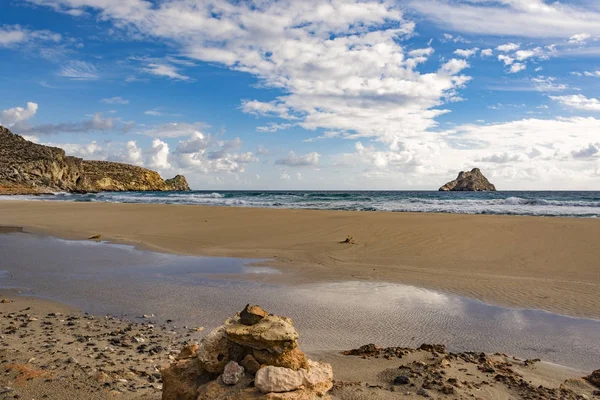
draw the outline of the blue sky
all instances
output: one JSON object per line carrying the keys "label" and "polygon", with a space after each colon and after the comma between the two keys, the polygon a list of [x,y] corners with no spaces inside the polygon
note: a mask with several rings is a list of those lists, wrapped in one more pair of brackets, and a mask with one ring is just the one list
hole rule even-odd
{"label": "blue sky", "polygon": [[0,123],[34,141],[63,147],[69,155],[126,162],[154,169],[167,177],[182,172],[196,189],[435,189],[455,176],[458,171],[478,166],[500,189],[573,189],[600,190],[600,3],[594,0],[565,1],[523,0],[228,0],[3,0],[0,16]]}

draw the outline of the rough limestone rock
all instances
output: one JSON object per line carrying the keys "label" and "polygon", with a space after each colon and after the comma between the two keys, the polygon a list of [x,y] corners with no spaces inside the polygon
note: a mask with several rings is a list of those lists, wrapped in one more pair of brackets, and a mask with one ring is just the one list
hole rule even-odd
{"label": "rough limestone rock", "polygon": [[299,388],[303,385],[304,373],[299,371],[295,371],[291,369],[280,367],[269,366],[262,368],[256,373],[254,385],[263,393],[269,393],[274,392],[276,393],[293,391]]}
{"label": "rough limestone rock", "polygon": [[299,349],[295,348],[280,354],[270,352],[266,350],[254,350],[252,354],[257,361],[261,364],[289,368],[295,370],[310,368],[305,354]]}
{"label": "rough limestone rock", "polygon": [[303,385],[308,388],[313,390],[317,393],[323,395],[333,388],[333,370],[330,364],[308,360],[308,370],[302,370],[303,376]]}
{"label": "rough limestone rock", "polygon": [[199,344],[193,344],[183,347],[182,349],[175,359],[179,360],[182,360],[197,357],[197,353],[199,348]]}
{"label": "rough limestone rock", "polygon": [[200,342],[199,346],[188,346],[181,351],[178,360],[162,371],[164,384],[163,391],[163,400],[181,399],[212,400],[243,400],[247,399],[268,400],[331,400],[327,393],[333,386],[333,373],[331,365],[308,360],[297,344],[298,335],[289,318],[270,315],[258,306],[248,307],[244,309],[249,315],[262,314],[266,315],[252,325],[244,325],[241,321],[241,313],[228,320],[221,326],[211,332]]}
{"label": "rough limestone rock", "polygon": [[227,363],[221,376],[222,381],[227,385],[233,385],[237,384],[244,375],[244,368],[234,361],[229,361],[231,362]]}
{"label": "rough limestone rock", "polygon": [[198,387],[206,382],[210,379],[208,375],[203,373],[201,366],[196,358],[191,358],[177,361],[168,367],[161,370],[163,385],[162,400],[196,400],[197,396],[196,392]]}
{"label": "rough limestone rock", "polygon": [[252,355],[248,354],[244,358],[240,363],[244,368],[247,372],[253,375],[259,370],[261,366],[260,364]]}
{"label": "rough limestone rock", "polygon": [[226,364],[231,360],[229,356],[231,345],[225,334],[225,330],[228,325],[232,323],[229,319],[224,325],[214,330],[204,337],[199,346],[197,354],[198,359],[205,370],[212,373],[218,374],[222,373]]}
{"label": "rough limestone rock", "polygon": [[114,191],[156,191],[189,190],[184,177],[178,176],[168,182],[163,180],[158,173],[147,169],[126,164],[103,161],[86,161],[76,157],[66,156],[65,151],[59,148],[41,145],[31,142],[1,126],[0,127],[0,194],[30,194],[51,193],[61,191],[80,193],[85,192]]}
{"label": "rough limestone rock", "polygon": [[292,319],[272,315],[268,315],[257,323],[250,326],[242,324],[238,319],[225,328],[225,333],[229,341],[233,342],[245,347],[249,347],[256,350],[266,350],[272,353],[280,354],[293,349],[297,346],[296,342],[299,336],[292,324]]}
{"label": "rough limestone rock", "polygon": [[257,305],[252,305],[248,304],[240,314],[240,322],[245,325],[254,325],[261,321],[261,320],[269,314]]}
{"label": "rough limestone rock", "polygon": [[461,171],[456,179],[447,183],[438,190],[440,191],[496,191],[495,186],[488,181],[478,168],[475,168],[470,171]]}

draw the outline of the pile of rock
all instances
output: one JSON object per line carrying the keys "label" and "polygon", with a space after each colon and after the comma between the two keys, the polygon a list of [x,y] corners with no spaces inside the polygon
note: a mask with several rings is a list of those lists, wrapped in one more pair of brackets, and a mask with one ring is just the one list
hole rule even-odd
{"label": "pile of rock", "polygon": [[203,338],[200,344],[186,347],[181,352],[174,363],[162,370],[163,384],[163,400],[201,400],[250,399],[295,400],[330,399],[327,393],[332,387],[333,373],[332,368],[329,364],[308,360],[306,356],[298,347],[297,341],[299,336],[290,318],[282,317],[269,314],[257,306],[247,305],[242,312],[237,314]]}

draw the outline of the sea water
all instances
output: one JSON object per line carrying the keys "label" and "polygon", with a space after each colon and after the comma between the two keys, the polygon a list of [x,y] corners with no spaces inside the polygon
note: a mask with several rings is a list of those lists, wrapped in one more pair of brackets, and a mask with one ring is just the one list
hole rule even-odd
{"label": "sea water", "polygon": [[219,206],[303,209],[368,211],[420,212],[549,216],[596,218],[600,217],[600,191],[520,191],[474,192],[402,191],[192,191],[190,192],[108,192],[93,194],[73,194],[61,193],[56,195],[3,197],[5,199],[25,199],[88,202],[189,204]]}

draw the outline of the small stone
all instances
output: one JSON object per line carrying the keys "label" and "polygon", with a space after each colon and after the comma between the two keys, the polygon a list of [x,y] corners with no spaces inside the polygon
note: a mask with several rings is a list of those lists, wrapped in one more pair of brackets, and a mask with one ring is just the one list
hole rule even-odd
{"label": "small stone", "polygon": [[424,397],[429,398],[430,396],[430,394],[422,387],[418,389],[417,394]]}
{"label": "small stone", "polygon": [[260,369],[261,365],[260,364],[252,355],[248,354],[240,363],[241,367],[242,365],[246,371],[251,374],[256,374],[256,372]]}
{"label": "small stone", "polygon": [[0,302],[0,303],[5,304],[12,303],[12,301],[8,299],[2,299]]}
{"label": "small stone", "polygon": [[401,375],[395,378],[393,382],[394,385],[405,385],[410,384],[410,380],[407,376]]}
{"label": "small stone", "polygon": [[260,369],[255,376],[255,387],[259,389],[262,393],[274,393],[289,392],[298,389],[303,383],[303,373],[288,368],[268,366]]}
{"label": "small stone", "polygon": [[247,304],[240,314],[240,322],[245,325],[254,325],[261,321],[265,317],[269,314],[257,305],[253,305]]}
{"label": "small stone", "polygon": [[244,368],[234,361],[230,361],[225,367],[221,378],[224,384],[229,385],[234,385],[238,383],[241,378],[244,374]]}
{"label": "small stone", "polygon": [[79,364],[79,362],[76,358],[72,357],[69,357],[67,361],[67,363],[72,364]]}

